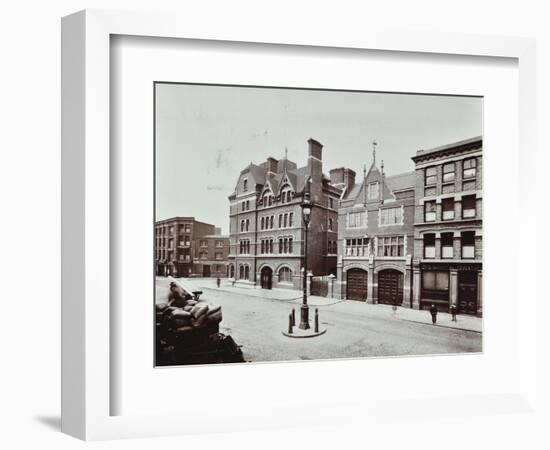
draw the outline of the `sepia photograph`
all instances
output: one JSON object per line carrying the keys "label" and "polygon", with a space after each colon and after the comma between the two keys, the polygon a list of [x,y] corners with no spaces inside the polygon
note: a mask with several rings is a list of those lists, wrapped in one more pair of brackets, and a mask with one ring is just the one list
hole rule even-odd
{"label": "sepia photograph", "polygon": [[483,97],[468,96],[158,82],[154,84],[154,135],[155,213],[154,227],[155,327],[155,366],[170,366],[460,354],[482,353],[483,329]]}

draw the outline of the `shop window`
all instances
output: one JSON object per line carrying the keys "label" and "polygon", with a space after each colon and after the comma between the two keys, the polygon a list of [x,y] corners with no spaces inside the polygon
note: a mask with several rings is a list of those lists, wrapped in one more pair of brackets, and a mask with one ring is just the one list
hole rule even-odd
{"label": "shop window", "polygon": [[422,288],[426,290],[441,291],[448,291],[449,287],[449,273],[441,271],[424,271],[422,274]]}

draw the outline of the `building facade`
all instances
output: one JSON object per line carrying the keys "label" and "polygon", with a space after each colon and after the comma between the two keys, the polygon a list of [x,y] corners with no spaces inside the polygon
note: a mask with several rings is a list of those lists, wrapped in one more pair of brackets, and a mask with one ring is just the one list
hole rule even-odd
{"label": "building facade", "polygon": [[229,276],[240,283],[257,284],[264,288],[280,287],[301,288],[304,259],[304,238],[305,234],[301,206],[307,182],[313,204],[308,236],[308,271],[316,275],[325,275],[336,272],[337,232],[337,203],[343,189],[333,184],[330,178],[323,174],[322,159],[323,146],[314,139],[308,139],[308,164],[301,167],[286,158],[280,160],[270,157],[264,162],[258,165],[252,163],[240,172],[234,192],[229,196],[230,208],[229,216],[230,230]]}
{"label": "building facade", "polygon": [[195,240],[195,255],[192,272],[191,276],[214,277],[228,277],[229,261],[228,262],[229,251],[229,236],[218,234],[212,235],[204,235]]}
{"label": "building facade", "polygon": [[405,173],[389,177],[385,177],[383,161],[379,170],[376,161],[375,142],[373,148],[373,160],[369,170],[364,169],[362,178],[356,183],[354,171],[342,168],[331,171],[331,178],[343,184],[343,194],[339,204],[338,223],[338,267],[335,293],[340,298],[376,303],[395,304],[412,307],[412,261],[414,229],[414,172]]}
{"label": "building facade", "polygon": [[160,221],[155,224],[155,250],[156,274],[162,276],[186,277],[199,276],[208,277],[212,276],[221,277],[227,276],[228,268],[229,238],[220,234],[220,229],[211,224],[198,221],[193,217],[176,217]]}
{"label": "building facade", "polygon": [[413,307],[418,308],[428,308],[434,303],[440,311],[447,311],[452,304],[456,304],[460,313],[482,315],[482,309],[482,153],[482,140],[480,136],[429,150],[421,150],[412,158],[415,164],[415,212],[413,278]]}

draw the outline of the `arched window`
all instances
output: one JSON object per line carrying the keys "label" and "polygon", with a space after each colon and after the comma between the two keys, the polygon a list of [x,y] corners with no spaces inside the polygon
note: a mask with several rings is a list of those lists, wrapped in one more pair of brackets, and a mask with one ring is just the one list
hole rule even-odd
{"label": "arched window", "polygon": [[263,216],[261,219],[261,230],[265,229],[264,228],[265,223],[265,219]]}
{"label": "arched window", "polygon": [[249,266],[245,266],[244,271],[244,279],[248,280],[249,278]]}
{"label": "arched window", "polygon": [[271,216],[270,219],[270,229],[273,229],[274,221],[274,216]]}
{"label": "arched window", "polygon": [[289,221],[288,226],[291,227],[293,226],[293,214],[292,211],[289,215]]}
{"label": "arched window", "polygon": [[288,253],[293,253],[293,239],[291,236],[288,241]]}
{"label": "arched window", "polygon": [[283,218],[282,214],[279,214],[279,225],[278,225],[280,229],[282,226],[282,216]]}
{"label": "arched window", "polygon": [[287,202],[290,202],[292,197],[292,193],[293,192],[289,191],[287,193]]}
{"label": "arched window", "polygon": [[244,279],[244,266],[241,265],[239,268],[239,279]]}
{"label": "arched window", "polygon": [[246,219],[246,231],[249,231],[249,223],[250,223],[249,219]]}
{"label": "arched window", "polygon": [[286,267],[282,267],[279,271],[279,282],[292,282],[292,272],[290,268]]}
{"label": "arched window", "polygon": [[281,238],[279,238],[279,252],[280,254],[283,253],[283,239]]}
{"label": "arched window", "polygon": [[249,180],[245,179],[243,181],[243,191],[245,191],[245,193],[248,189],[248,181]]}

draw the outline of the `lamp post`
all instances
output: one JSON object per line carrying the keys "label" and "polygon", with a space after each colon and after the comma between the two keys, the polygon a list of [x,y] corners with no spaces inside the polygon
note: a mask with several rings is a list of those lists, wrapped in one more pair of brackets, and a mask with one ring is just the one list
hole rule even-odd
{"label": "lamp post", "polygon": [[308,241],[308,229],[311,218],[312,205],[309,190],[304,193],[303,201],[301,205],[305,231],[304,242],[304,265],[303,288],[303,299],[300,311],[300,321],[299,328],[306,330],[310,328],[309,323],[309,308],[307,302],[307,263]]}

